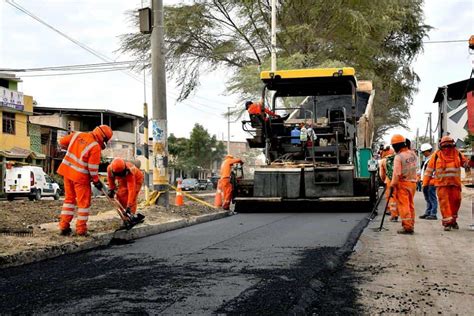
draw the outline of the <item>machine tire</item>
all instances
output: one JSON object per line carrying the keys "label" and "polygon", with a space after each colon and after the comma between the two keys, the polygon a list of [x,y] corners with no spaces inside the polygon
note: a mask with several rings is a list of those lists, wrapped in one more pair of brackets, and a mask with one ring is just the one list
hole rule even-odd
{"label": "machine tire", "polygon": [[60,196],[59,190],[57,190],[54,196],[53,195],[54,200],[59,200]]}
{"label": "machine tire", "polygon": [[14,195],[10,194],[7,195],[7,200],[9,201],[13,201],[14,199]]}
{"label": "machine tire", "polygon": [[41,200],[41,191],[39,190],[38,189],[35,193],[34,198],[34,200],[38,201]]}

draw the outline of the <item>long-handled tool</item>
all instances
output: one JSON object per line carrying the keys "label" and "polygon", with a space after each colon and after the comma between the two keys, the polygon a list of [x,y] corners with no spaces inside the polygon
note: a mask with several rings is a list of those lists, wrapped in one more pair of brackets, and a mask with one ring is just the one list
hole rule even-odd
{"label": "long-handled tool", "polygon": [[134,217],[134,215],[126,211],[126,210],[121,204],[121,203],[114,198],[111,198],[106,191],[105,188],[102,188],[102,192],[111,203],[115,205],[115,208],[117,212],[122,220],[124,224],[124,228],[128,230],[129,230],[134,226],[144,221],[145,216],[139,213],[137,213]]}
{"label": "long-handled tool", "polygon": [[393,195],[393,187],[390,187],[389,194],[389,196],[386,203],[382,218],[380,226],[378,230],[378,231],[382,231],[383,227],[384,219],[387,212],[388,206],[391,199]]}
{"label": "long-handled tool", "polygon": [[383,198],[384,195],[386,191],[387,186],[382,187],[384,188],[382,192],[376,201],[376,202],[371,213],[368,218],[368,220],[373,220],[378,213],[377,210],[380,203]]}

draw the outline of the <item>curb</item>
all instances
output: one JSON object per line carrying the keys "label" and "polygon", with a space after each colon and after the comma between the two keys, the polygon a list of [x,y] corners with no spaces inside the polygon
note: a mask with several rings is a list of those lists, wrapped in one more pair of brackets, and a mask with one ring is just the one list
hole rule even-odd
{"label": "curb", "polygon": [[111,244],[112,241],[123,240],[128,241],[162,233],[194,225],[224,218],[230,215],[227,211],[220,212],[193,217],[189,219],[184,219],[152,225],[142,224],[133,228],[129,231],[122,230],[108,233],[104,233],[93,236],[91,240],[80,243],[76,240],[59,245],[51,246],[39,249],[25,251],[10,255],[0,255],[0,269],[22,265],[54,258],[62,255],[75,253],[101,247],[105,247]]}
{"label": "curb", "polygon": [[[349,234],[348,238],[342,247],[333,254],[327,256],[325,264],[315,271],[314,276],[323,271],[331,272],[342,266],[352,252],[360,236],[363,232],[370,222],[367,217],[364,217],[352,230]],[[306,309],[320,299],[320,291],[322,286],[321,283],[317,278],[313,277],[308,282],[305,289],[303,290],[300,298],[293,308],[289,311],[288,315],[306,315]]]}

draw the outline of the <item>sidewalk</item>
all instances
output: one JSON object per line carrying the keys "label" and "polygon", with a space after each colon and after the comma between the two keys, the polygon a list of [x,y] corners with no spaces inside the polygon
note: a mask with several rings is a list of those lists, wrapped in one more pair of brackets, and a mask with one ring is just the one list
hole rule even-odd
{"label": "sidewalk", "polygon": [[[401,223],[384,222],[384,227],[389,229],[381,232],[376,231],[380,224],[384,205],[384,200],[379,208],[379,215],[365,230],[348,262],[349,268],[353,270],[359,280],[357,287],[359,292],[358,302],[363,306],[364,313],[371,314],[392,313],[462,315],[472,315],[474,310],[474,231],[467,229],[471,222],[471,204],[472,192],[465,192],[458,220],[460,229],[446,232],[442,229],[440,220],[434,221],[417,219],[424,211],[425,204],[422,193],[417,192],[415,199],[416,215],[414,235],[400,235],[395,232],[401,227]],[[438,218],[442,217],[438,209]]]}

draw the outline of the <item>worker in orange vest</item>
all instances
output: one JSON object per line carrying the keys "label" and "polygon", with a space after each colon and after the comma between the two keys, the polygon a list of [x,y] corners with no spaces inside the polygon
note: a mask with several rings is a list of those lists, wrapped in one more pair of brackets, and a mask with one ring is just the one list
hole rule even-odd
{"label": "worker in orange vest", "polygon": [[396,232],[400,234],[413,234],[414,232],[415,211],[414,206],[414,197],[416,189],[417,158],[415,153],[407,147],[405,137],[396,133],[391,139],[391,144],[396,153],[394,160],[392,180],[390,184],[395,198],[397,207],[402,223],[402,229]]}
{"label": "worker in orange vest", "polygon": [[[261,102],[257,102],[255,103],[251,101],[248,101],[245,104],[247,112],[248,110],[249,115],[256,115],[261,116],[266,120],[268,120],[268,116],[270,116],[274,118],[279,118],[281,117],[266,107],[263,106]],[[264,113],[268,115],[266,115],[262,114]]]}
{"label": "worker in orange vest", "polygon": [[242,160],[238,158],[235,158],[231,155],[226,155],[223,162],[221,166],[220,175],[220,183],[224,198],[223,204],[222,206],[224,210],[229,210],[232,197],[233,188],[230,178],[233,164],[243,164]]}
{"label": "worker in orange vest", "polygon": [[457,222],[458,213],[461,202],[461,167],[466,168],[473,165],[473,162],[468,159],[456,149],[454,139],[449,136],[443,136],[440,141],[440,149],[435,152],[431,158],[425,170],[423,181],[423,186],[429,185],[434,173],[434,184],[439,201],[439,205],[442,216],[442,224],[446,232],[452,229],[459,229]]}
{"label": "worker in orange vest", "polygon": [[381,158],[379,169],[380,178],[384,182],[386,186],[385,193],[386,200],[389,206],[389,211],[391,216],[390,220],[395,222],[398,221],[398,213],[396,201],[394,196],[390,197],[391,180],[393,175],[393,165],[395,154],[394,150],[389,147],[383,149],[381,153]]}
{"label": "worker in orange vest", "polygon": [[[127,213],[135,214],[137,209],[137,199],[144,180],[143,172],[140,170],[131,162],[126,161],[120,158],[115,158],[107,168],[107,173],[109,190],[108,195],[110,198],[114,198],[116,192],[117,194],[117,198],[121,205],[126,209]],[[116,179],[118,183],[118,189],[116,183]]]}
{"label": "worker in orange vest", "polygon": [[71,232],[70,223],[74,215],[76,204],[78,208],[77,211],[76,234],[80,235],[87,235],[87,224],[91,202],[91,181],[98,190],[102,190],[103,186],[98,177],[98,171],[101,158],[101,151],[105,148],[108,141],[112,138],[113,132],[109,126],[105,125],[100,125],[91,132],[74,132],[60,139],[59,143],[62,148],[67,149],[65,156],[57,171],[57,173],[64,177],[64,181],[65,197],[61,213],[59,226],[61,235],[69,235]]}

